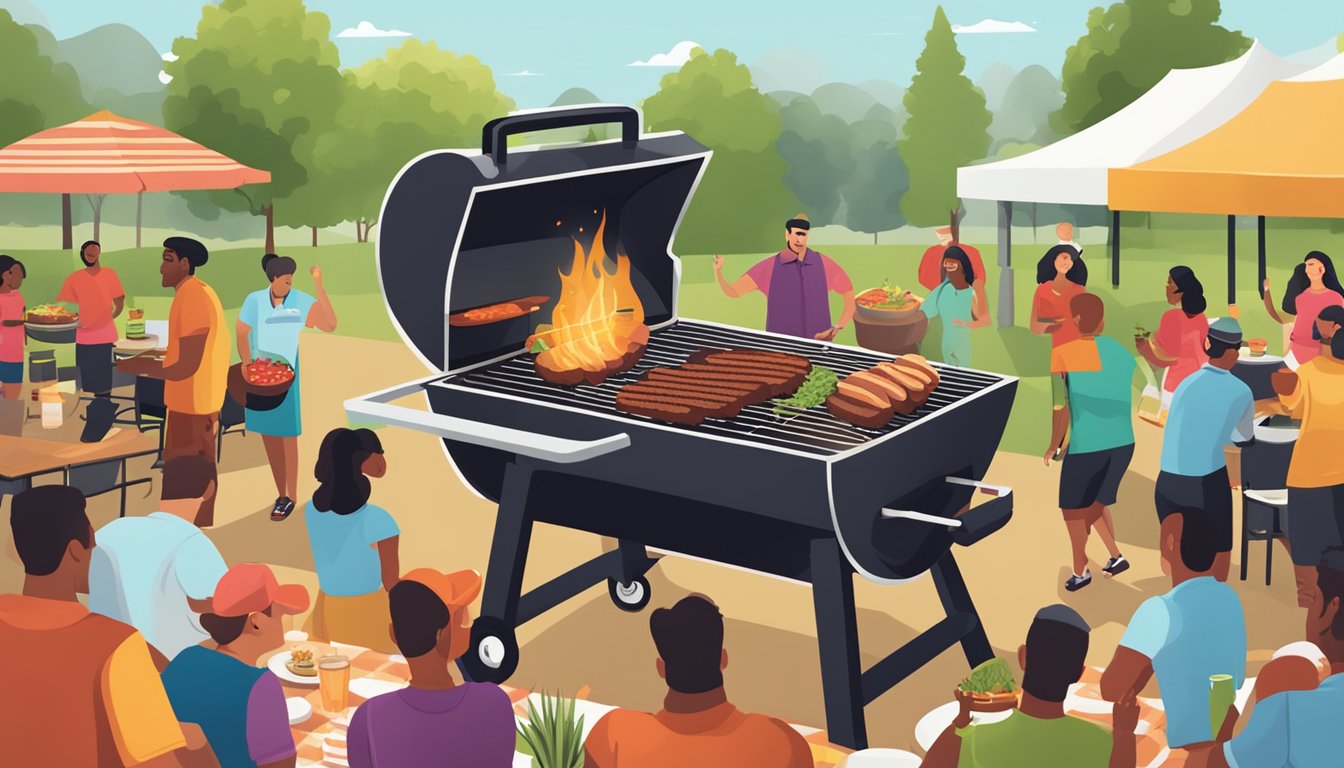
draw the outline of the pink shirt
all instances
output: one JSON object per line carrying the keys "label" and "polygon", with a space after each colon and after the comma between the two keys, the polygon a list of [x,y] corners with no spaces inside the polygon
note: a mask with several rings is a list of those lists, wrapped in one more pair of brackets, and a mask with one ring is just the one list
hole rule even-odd
{"label": "pink shirt", "polygon": [[1169,392],[1174,392],[1179,384],[1188,376],[1201,368],[1207,361],[1205,346],[1209,325],[1204,313],[1191,317],[1178,308],[1167,311],[1163,316],[1153,340],[1163,356],[1177,358],[1168,369],[1162,388]]}
{"label": "pink shirt", "polygon": [[114,270],[104,266],[96,274],[92,274],[86,269],[80,269],[67,278],[57,297],[57,301],[77,304],[80,324],[76,336],[76,343],[84,345],[109,344],[118,341],[118,332],[113,319],[114,300],[124,297],[125,292]]}
{"label": "pink shirt", "polygon": [[1319,354],[1321,348],[1320,341],[1313,338],[1313,327],[1321,311],[1328,306],[1344,306],[1344,297],[1332,290],[1327,289],[1318,293],[1308,289],[1299,294],[1296,300],[1296,314],[1290,337],[1293,355],[1299,363],[1305,363]]}
{"label": "pink shirt", "polygon": [[[23,363],[26,341],[26,330],[23,325],[11,326],[0,325],[0,362]],[[0,294],[0,321],[25,319],[25,302],[18,290]]]}

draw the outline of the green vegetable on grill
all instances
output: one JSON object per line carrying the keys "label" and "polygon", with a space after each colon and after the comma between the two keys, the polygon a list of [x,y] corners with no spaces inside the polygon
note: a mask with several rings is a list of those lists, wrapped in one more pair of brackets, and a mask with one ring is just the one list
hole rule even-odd
{"label": "green vegetable on grill", "polygon": [[1016,690],[1015,680],[1006,662],[1001,659],[994,658],[973,669],[970,676],[961,683],[959,687],[963,692],[977,694],[1009,693]]}
{"label": "green vegetable on grill", "polygon": [[800,387],[791,397],[777,400],[774,410],[777,415],[784,415],[791,409],[806,410],[824,403],[829,396],[835,392],[838,381],[837,375],[833,370],[820,366],[814,366]]}
{"label": "green vegetable on grill", "polygon": [[537,339],[529,350],[533,354],[540,354],[550,348],[543,340]]}

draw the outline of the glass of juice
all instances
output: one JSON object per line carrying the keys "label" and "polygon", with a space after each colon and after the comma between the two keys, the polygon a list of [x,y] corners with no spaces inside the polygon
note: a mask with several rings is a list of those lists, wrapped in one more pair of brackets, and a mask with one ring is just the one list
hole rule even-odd
{"label": "glass of juice", "polygon": [[319,658],[318,665],[320,695],[323,708],[328,714],[342,714],[349,704],[350,663],[348,658],[342,655],[330,655]]}

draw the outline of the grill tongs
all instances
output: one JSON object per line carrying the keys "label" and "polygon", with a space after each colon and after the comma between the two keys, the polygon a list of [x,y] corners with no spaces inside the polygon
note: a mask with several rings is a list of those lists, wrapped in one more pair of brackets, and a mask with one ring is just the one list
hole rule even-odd
{"label": "grill tongs", "polygon": [[567,464],[587,461],[630,446],[629,434],[621,433],[595,440],[577,440],[557,437],[390,404],[409,395],[424,392],[426,386],[442,379],[442,373],[347,401],[344,406],[350,418],[362,418],[381,424],[406,428],[454,441],[501,450],[547,462]]}
{"label": "grill tongs", "polygon": [[1011,519],[1013,508],[1012,489],[1005,486],[994,485],[958,477],[948,477],[944,480],[949,484],[971,487],[996,498],[992,501],[963,511],[960,515],[951,518],[908,510],[882,509],[882,517],[888,519],[904,519],[950,528],[953,543],[963,546],[971,546],[1001,529]]}

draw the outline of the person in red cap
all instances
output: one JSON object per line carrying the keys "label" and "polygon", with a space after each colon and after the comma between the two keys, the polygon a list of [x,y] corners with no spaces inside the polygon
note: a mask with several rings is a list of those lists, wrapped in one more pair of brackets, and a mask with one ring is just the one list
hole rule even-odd
{"label": "person in red cap", "polygon": [[471,619],[468,607],[481,590],[481,576],[470,569],[446,575],[426,567],[409,571],[389,593],[391,616],[390,634],[411,668],[410,687],[371,698],[357,709],[348,728],[348,761],[351,768],[371,768],[375,766],[470,766],[474,768],[507,768],[512,765],[516,740],[513,707],[508,695],[497,685],[485,683],[456,683],[451,671],[455,661],[469,649]]}
{"label": "person in red cap", "polygon": [[283,646],[282,615],[302,613],[309,605],[308,591],[300,584],[281,585],[268,565],[249,563],[232,566],[219,581],[212,599],[212,612],[201,615],[201,624],[212,638],[177,654],[161,677],[175,712],[181,721],[199,723],[222,767],[289,768],[295,765],[296,748],[289,726],[287,707],[279,679],[269,669],[255,666],[261,657]]}
{"label": "person in red cap", "polygon": [[927,249],[921,258],[918,271],[919,282],[926,289],[932,291],[945,279],[943,267],[943,257],[948,248],[958,244],[971,261],[975,274],[983,279],[986,274],[980,253],[977,249],[971,246],[954,242],[951,227],[940,227],[935,230],[939,243]]}

